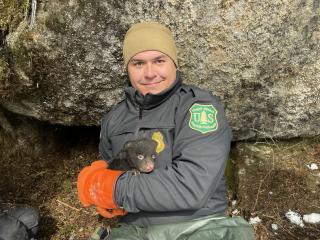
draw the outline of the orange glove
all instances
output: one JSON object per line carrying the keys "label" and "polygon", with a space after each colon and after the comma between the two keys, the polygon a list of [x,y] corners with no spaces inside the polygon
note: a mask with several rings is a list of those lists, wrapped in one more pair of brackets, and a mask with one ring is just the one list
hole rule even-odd
{"label": "orange glove", "polygon": [[119,215],[125,215],[126,213],[123,209],[119,208],[114,200],[113,192],[116,182],[118,178],[124,171],[112,170],[107,169],[107,164],[104,160],[100,160],[94,162],[89,166],[82,169],[79,174],[77,183],[78,195],[80,202],[86,207],[91,205],[95,205],[99,213],[103,216],[109,218]]}
{"label": "orange glove", "polygon": [[122,216],[127,214],[127,212],[123,209],[119,208],[115,209],[106,209],[98,207],[96,207],[98,213],[104,217],[107,218],[111,218],[117,216]]}

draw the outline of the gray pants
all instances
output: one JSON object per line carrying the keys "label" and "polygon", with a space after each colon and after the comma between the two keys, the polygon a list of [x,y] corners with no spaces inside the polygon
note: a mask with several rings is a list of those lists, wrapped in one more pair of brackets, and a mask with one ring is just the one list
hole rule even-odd
{"label": "gray pants", "polygon": [[124,224],[122,223],[111,230],[111,234],[104,240],[186,240],[184,239],[193,240],[236,240],[255,240],[252,227],[241,217],[230,217],[213,215],[178,223],[172,224],[155,225],[145,228]]}

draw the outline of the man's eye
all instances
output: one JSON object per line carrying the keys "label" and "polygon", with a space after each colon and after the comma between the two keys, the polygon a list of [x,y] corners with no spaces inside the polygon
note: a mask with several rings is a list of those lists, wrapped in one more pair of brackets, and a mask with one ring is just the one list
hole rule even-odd
{"label": "man's eye", "polygon": [[157,61],[156,59],[156,63],[160,64],[165,62],[166,61],[162,59],[158,59]]}
{"label": "man's eye", "polygon": [[139,67],[141,67],[143,64],[143,62],[136,62],[135,61],[134,66]]}
{"label": "man's eye", "polygon": [[144,158],[144,156],[140,154],[136,157],[140,160],[143,160]]}

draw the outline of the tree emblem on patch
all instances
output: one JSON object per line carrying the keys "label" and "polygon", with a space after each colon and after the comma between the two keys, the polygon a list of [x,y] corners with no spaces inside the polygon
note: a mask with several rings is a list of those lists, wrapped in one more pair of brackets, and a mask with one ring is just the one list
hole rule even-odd
{"label": "tree emblem on patch", "polygon": [[217,113],[218,113],[216,109],[210,104],[211,105],[198,104],[196,103],[192,105],[192,106],[189,110],[191,115],[190,117],[189,124],[190,128],[200,132],[203,134],[205,133],[212,132],[218,129]]}

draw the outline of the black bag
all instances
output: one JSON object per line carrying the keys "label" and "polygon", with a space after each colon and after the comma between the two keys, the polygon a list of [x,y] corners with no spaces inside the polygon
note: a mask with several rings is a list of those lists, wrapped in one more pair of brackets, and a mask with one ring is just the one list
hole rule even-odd
{"label": "black bag", "polygon": [[33,239],[36,234],[38,230],[39,220],[39,215],[38,211],[34,208],[30,206],[24,204],[20,204],[9,207],[8,206],[4,207],[0,210],[0,240],[28,240]]}

